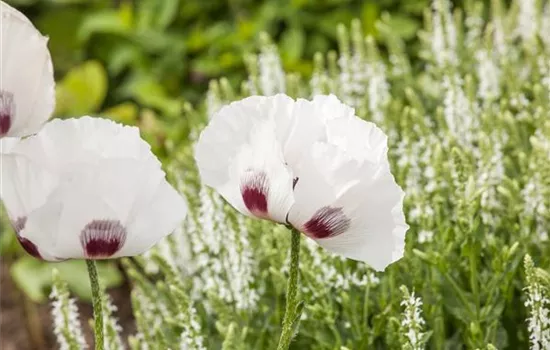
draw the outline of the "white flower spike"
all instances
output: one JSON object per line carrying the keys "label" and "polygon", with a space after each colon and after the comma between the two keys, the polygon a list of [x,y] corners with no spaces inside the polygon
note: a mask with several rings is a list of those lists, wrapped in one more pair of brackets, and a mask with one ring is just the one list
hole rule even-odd
{"label": "white flower spike", "polygon": [[52,61],[47,46],[48,39],[40,34],[30,21],[20,12],[1,1],[0,2],[1,49],[0,54],[0,137],[23,137],[37,132],[45,121],[52,115],[55,104],[55,90]]}
{"label": "white flower spike", "polygon": [[196,147],[195,156],[203,182],[215,189],[238,210],[247,215],[291,225],[330,251],[355,260],[364,261],[377,270],[381,270],[403,256],[405,234],[408,228],[403,212],[403,192],[393,178],[387,156],[387,137],[375,124],[359,119],[353,109],[343,104],[334,96],[317,96],[311,101],[300,99],[296,101],[287,96],[281,94],[269,97],[249,97],[224,107],[216,114],[202,133]]}
{"label": "white flower spike", "polygon": [[102,259],[141,254],[175,229],[183,220],[187,211],[186,201],[167,183],[160,163],[152,153],[148,144],[141,139],[137,128],[120,125],[112,121],[100,118],[83,117],[78,119],[56,120],[46,123],[42,130],[35,135],[23,140],[4,139],[10,146],[4,148],[1,173],[3,181],[2,199],[22,246],[33,256],[47,260],[80,259]]}

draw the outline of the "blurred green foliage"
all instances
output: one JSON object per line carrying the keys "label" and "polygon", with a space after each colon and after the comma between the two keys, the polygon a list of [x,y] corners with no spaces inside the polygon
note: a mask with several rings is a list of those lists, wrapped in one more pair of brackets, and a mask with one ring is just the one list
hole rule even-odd
{"label": "blurred green foliage", "polygon": [[[70,260],[58,263],[47,263],[29,256],[24,256],[14,263],[10,271],[13,279],[17,286],[32,300],[36,302],[44,302],[47,300],[52,283],[52,273],[54,268],[58,271],[61,278],[67,283],[70,290],[82,300],[92,301],[92,294],[86,264],[84,260]],[[103,284],[107,288],[122,285],[123,278],[116,265],[108,262],[100,262],[98,265],[98,272]]]}
{"label": "blurred green foliage", "polygon": [[[48,36],[57,80],[57,102],[55,116],[68,117],[88,114],[105,116],[125,124],[138,125],[156,154],[162,158],[168,154],[167,145],[179,141],[188,131],[183,117],[192,118],[190,105],[202,102],[209,80],[223,76],[235,87],[247,77],[244,56],[257,50],[259,33],[266,31],[278,46],[285,70],[309,76],[313,68],[312,58],[316,52],[327,52],[337,47],[337,34],[334,28],[340,23],[349,24],[353,18],[361,18],[363,34],[379,37],[375,23],[385,11],[392,14],[388,24],[393,32],[406,41],[409,53],[414,57],[417,49],[416,33],[421,25],[423,11],[429,7],[429,0],[382,0],[378,1],[334,0],[313,1],[309,0],[264,1],[238,0],[218,1],[184,0],[8,0],[9,3],[25,13],[43,34]],[[12,274],[17,283],[35,302],[44,300],[44,292],[51,283],[51,265],[25,258],[13,265]],[[0,236],[1,256],[20,255],[22,251],[5,223]],[[62,278],[73,288],[84,274],[71,269],[83,269],[66,263],[68,274]],[[107,285],[120,284],[121,275],[110,269]],[[72,290],[86,299],[90,292],[86,290]],[[40,278],[25,278],[33,274]]]}
{"label": "blurred green foliage", "polygon": [[[236,0],[223,1],[139,0],[134,1],[80,0],[13,0],[7,1],[27,14],[42,33],[50,37],[50,46],[58,78],[69,77],[62,80],[62,89],[57,114],[66,116],[98,112],[101,107],[113,107],[123,102],[132,101],[142,107],[152,108],[166,118],[177,118],[181,111],[181,98],[194,103],[201,100],[210,79],[225,76],[234,84],[245,79],[244,55],[255,50],[259,32],[266,31],[278,43],[285,69],[308,75],[312,72],[312,58],[315,52],[326,52],[337,47],[335,28],[338,23],[348,24],[353,18],[361,18],[365,35],[377,36],[375,22],[384,11],[392,12],[392,27],[403,39],[413,39],[421,21],[422,12],[429,4],[428,0],[389,0],[373,1],[335,0],[312,1],[308,0],[266,1]],[[105,68],[108,83],[104,83],[104,72],[96,66],[98,62]]]}

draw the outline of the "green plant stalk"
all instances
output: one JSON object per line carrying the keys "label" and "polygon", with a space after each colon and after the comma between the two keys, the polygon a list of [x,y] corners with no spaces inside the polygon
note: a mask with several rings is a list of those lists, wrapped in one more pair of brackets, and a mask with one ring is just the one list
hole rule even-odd
{"label": "green plant stalk", "polygon": [[368,320],[369,314],[369,310],[370,286],[370,279],[367,283],[366,290],[364,296],[363,312],[362,319],[362,323],[365,328],[364,335],[366,342],[366,344],[368,344],[369,332],[369,325]]}
{"label": "green plant stalk", "polygon": [[[444,313],[441,309],[441,306],[438,302],[437,307],[437,315],[435,318],[436,322],[434,326],[434,334],[433,343],[436,349],[444,348],[445,340],[446,342],[445,332],[445,328]],[[439,272],[434,265],[430,269],[430,285],[433,285],[436,290],[441,293],[441,282],[439,278]]]}
{"label": "green plant stalk", "polygon": [[101,292],[97,270],[97,266],[95,260],[86,260],[90,281],[92,292],[93,311],[95,326],[94,324],[95,344],[95,350],[104,350],[104,338],[102,306],[102,299]]}
{"label": "green plant stalk", "polygon": [[[477,259],[475,246],[473,242],[469,254],[470,276],[470,281],[472,292],[474,297],[475,305],[475,323],[478,329],[481,329],[479,320],[480,318],[480,299],[478,282],[477,267]],[[478,339],[478,335],[476,333],[474,340],[477,344]]]}
{"label": "green plant stalk", "polygon": [[335,340],[335,348],[339,349],[342,345],[342,340],[340,334],[338,330],[334,324],[330,324],[330,329],[334,336]]}
{"label": "green plant stalk", "polygon": [[476,310],[475,311],[476,319],[479,319],[480,305],[479,290],[478,286],[477,265],[477,261],[476,252],[472,249],[471,249],[469,258],[470,262],[470,280],[472,291],[474,297]]}
{"label": "green plant stalk", "polygon": [[291,256],[289,277],[287,286],[286,303],[285,313],[283,319],[282,330],[277,350],[287,350],[290,345],[295,327],[294,326],[296,315],[296,308],[298,304],[297,298],[298,286],[299,265],[300,239],[301,233],[292,227],[291,232]]}

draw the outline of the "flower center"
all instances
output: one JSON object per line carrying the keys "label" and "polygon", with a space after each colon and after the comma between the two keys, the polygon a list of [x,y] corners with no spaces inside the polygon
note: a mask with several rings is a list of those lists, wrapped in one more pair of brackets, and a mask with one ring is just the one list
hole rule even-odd
{"label": "flower center", "polygon": [[246,208],[254,215],[260,217],[266,217],[268,212],[268,200],[267,202],[269,186],[267,175],[263,172],[256,172],[252,170],[248,170],[245,174],[240,187],[241,194]]}
{"label": "flower center", "polygon": [[350,226],[350,219],[346,217],[341,208],[333,208],[327,206],[317,210],[311,219],[304,224],[303,229],[304,233],[314,239],[319,239],[332,237],[344,233]]}
{"label": "flower center", "polygon": [[121,249],[125,242],[127,234],[126,230],[118,220],[94,220],[85,226],[81,233],[80,240],[83,248],[87,257],[92,258],[109,258]]}
{"label": "flower center", "polygon": [[15,105],[13,97],[13,94],[9,92],[4,90],[0,90],[0,137],[6,135],[10,129],[12,124],[12,120],[15,114]]}

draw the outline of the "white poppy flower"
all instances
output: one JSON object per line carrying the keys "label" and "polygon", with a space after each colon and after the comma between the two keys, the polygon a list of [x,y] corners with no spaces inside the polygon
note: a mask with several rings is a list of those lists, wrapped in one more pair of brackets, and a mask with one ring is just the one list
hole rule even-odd
{"label": "white poppy flower", "polygon": [[408,228],[403,212],[403,192],[391,175],[387,152],[387,137],[378,127],[355,116],[353,109],[343,104],[334,96],[317,96],[311,101],[301,99],[295,100],[281,94],[269,97],[250,97],[224,107],[216,114],[202,133],[198,142],[195,155],[203,182],[215,189],[238,210],[247,215],[291,225],[328,250],[352,259],[366,262],[379,271],[403,256],[405,234]]}
{"label": "white poppy flower", "polygon": [[100,118],[83,117],[78,119],[55,120],[45,124],[42,130],[35,135],[22,140],[4,139],[2,159],[2,199],[21,243],[30,254],[48,260],[57,260],[75,258],[98,259],[137,255],[147,250],[162,238],[173,231],[184,218],[187,211],[186,201],[167,183],[160,163],[152,153],[148,144],[141,139],[137,128],[120,125],[112,121]]}
{"label": "white poppy flower", "polygon": [[19,11],[0,1],[1,29],[2,48],[0,52],[0,137],[26,136],[35,133],[50,116],[53,112],[55,103],[55,89],[52,62],[47,46],[48,39],[40,34],[28,19]]}

